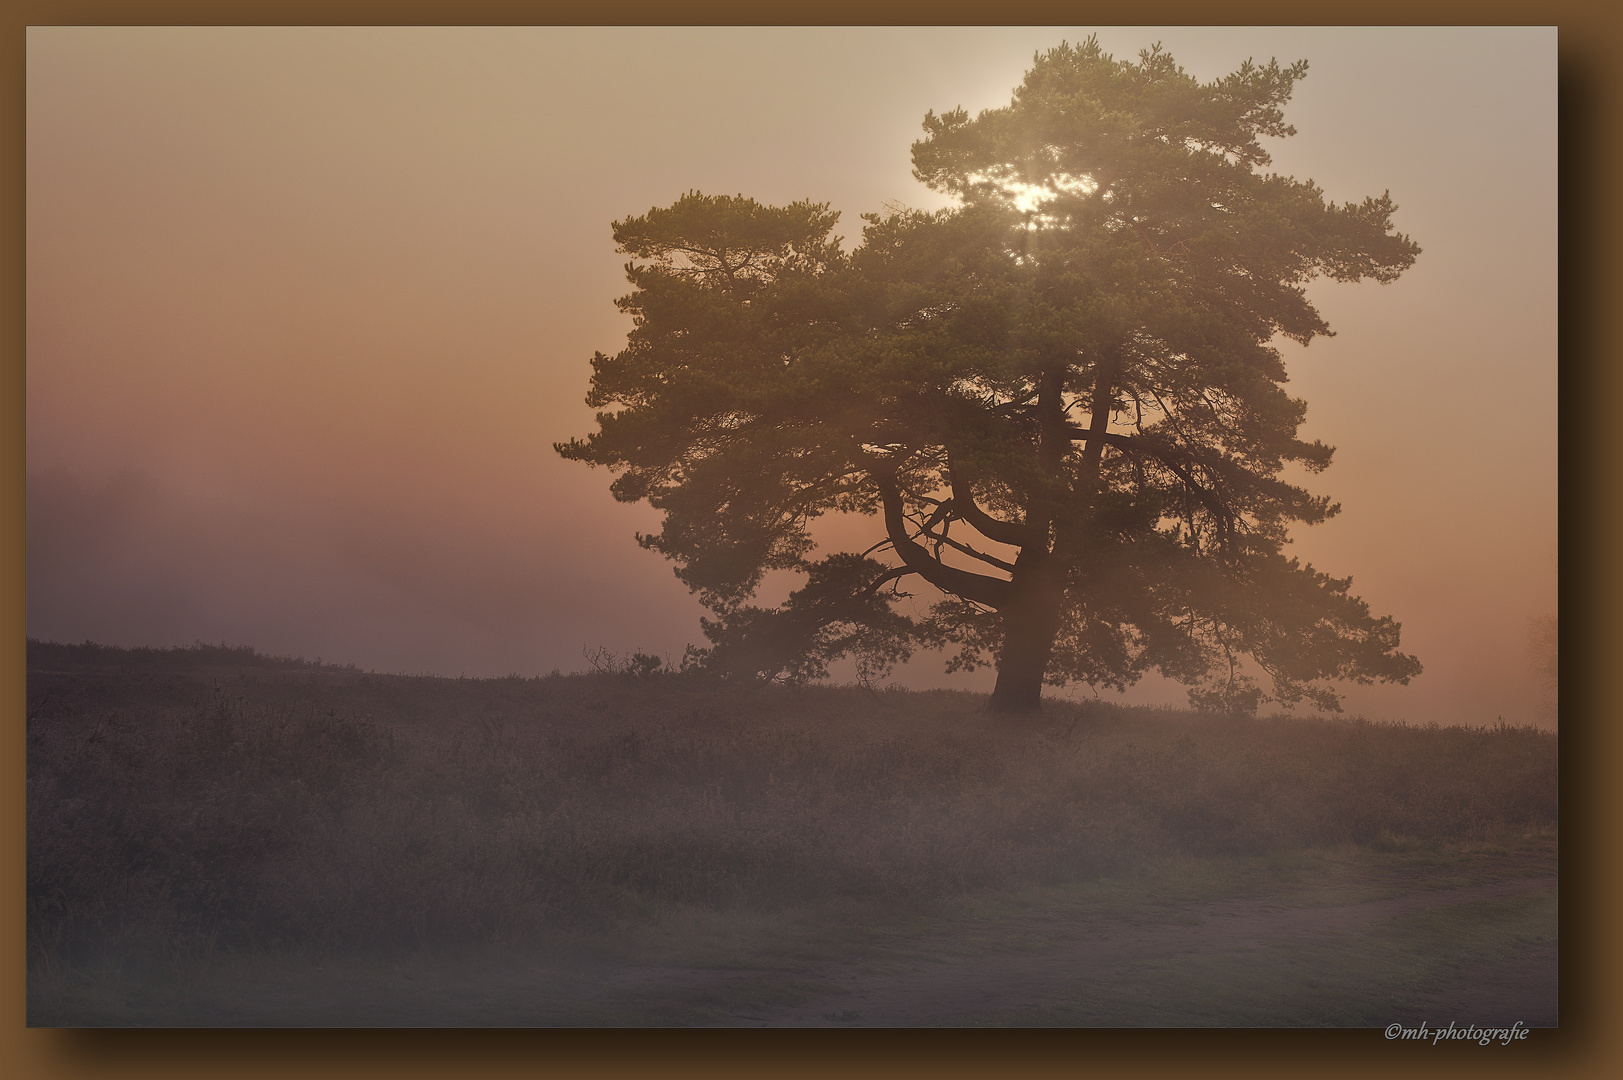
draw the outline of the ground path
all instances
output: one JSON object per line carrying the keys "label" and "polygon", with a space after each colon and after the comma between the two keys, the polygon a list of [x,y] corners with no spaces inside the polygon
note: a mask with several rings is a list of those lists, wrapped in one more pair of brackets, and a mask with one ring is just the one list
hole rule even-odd
{"label": "ground path", "polygon": [[[1427,889],[1379,900],[1305,907],[1298,895],[1288,904],[1268,898],[1205,902],[1141,923],[1105,918],[1066,923],[1052,918],[1029,918],[1021,925],[1002,920],[994,927],[962,926],[953,934],[905,942],[887,957],[815,962],[788,971],[804,985],[832,988],[796,1004],[774,1008],[738,1007],[720,1023],[742,1026],[956,1026],[981,1023],[1043,1023],[1045,1018],[1086,1022],[1087,1014],[1052,1016],[1052,1005],[1089,988],[1096,993],[1156,980],[1176,983],[1179,966],[1245,966],[1247,956],[1262,951],[1280,954],[1330,944],[1357,950],[1370,930],[1406,916],[1477,909],[1500,902],[1555,896],[1556,878],[1536,876],[1457,888]],[[1534,941],[1484,963],[1466,964],[1389,998],[1392,1021],[1489,1025],[1555,1026],[1558,1018],[1556,945]],[[760,980],[760,972],[672,968],[621,973],[623,990],[662,982],[666,993],[725,999],[745,996],[747,983]],[[990,951],[972,944],[978,929],[1027,944],[1012,950]],[[1157,1009],[1144,1019],[1200,1022],[1199,1015],[1178,1017]],[[728,981],[741,984],[728,994]]]}
{"label": "ground path", "polygon": [[51,1026],[580,1026],[886,1027],[977,1026],[1178,1027],[1385,1027],[1389,1024],[1552,1027],[1558,1022],[1556,879],[1551,861],[1421,867],[1358,866],[1277,882],[1239,898],[1231,891],[1174,901],[1161,886],[1126,891],[1111,905],[1052,895],[1016,905],[998,901],[902,926],[842,928],[826,919],[798,929],[770,918],[721,946],[678,933],[673,947],[698,962],[658,963],[652,939],[619,942],[608,952],[540,954],[526,950],[462,955],[245,960],[157,983],[98,979],[72,997],[32,1000],[29,1023]]}

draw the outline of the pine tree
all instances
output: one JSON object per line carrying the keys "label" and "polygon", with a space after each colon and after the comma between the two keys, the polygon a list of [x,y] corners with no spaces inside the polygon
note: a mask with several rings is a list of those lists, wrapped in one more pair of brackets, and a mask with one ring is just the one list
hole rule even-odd
{"label": "pine tree", "polygon": [[[639,541],[675,560],[679,575],[716,615],[694,660],[729,675],[815,678],[838,656],[855,654],[866,673],[883,671],[917,644],[954,646],[949,669],[997,663],[994,710],[1034,710],[1045,682],[1124,688],[1152,669],[1188,683],[1199,707],[1250,712],[1264,699],[1336,708],[1333,680],[1405,682],[1421,668],[1399,650],[1399,625],[1371,614],[1349,585],[1284,554],[1290,526],[1320,523],[1339,507],[1281,478],[1288,465],[1321,472],[1332,450],[1297,437],[1307,406],[1288,394],[1279,336],[1305,344],[1330,331],[1304,293],[1309,279],[1393,281],[1420,250],[1392,227],[1389,197],[1336,206],[1312,183],[1270,174],[1260,137],[1290,135],[1281,110],[1307,66],[1252,65],[1203,85],[1156,47],[1119,63],[1090,41],[1041,53],[1006,109],[927,116],[912,158],[920,181],[958,197],[952,210],[868,215],[861,245],[846,255],[831,234],[838,217],[821,203],[777,207],[697,193],[613,227],[634,291],[618,302],[635,320],[625,351],[594,357],[590,404],[600,408],[598,432],[558,447],[563,456],[615,469],[614,496],[661,509],[664,528]],[[876,546],[811,561],[810,522],[828,511],[876,516]],[[808,583],[777,611],[747,604],[769,569],[802,570]],[[946,595],[921,619],[894,612],[898,584],[917,577]]]}

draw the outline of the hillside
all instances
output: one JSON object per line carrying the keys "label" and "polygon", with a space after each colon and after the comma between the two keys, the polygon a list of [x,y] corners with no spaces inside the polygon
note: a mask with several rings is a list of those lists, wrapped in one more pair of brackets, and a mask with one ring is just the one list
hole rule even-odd
{"label": "hillside", "polygon": [[334,955],[543,945],[564,936],[613,937],[687,909],[754,917],[854,904],[885,913],[994,892],[1101,882],[1193,859],[1276,859],[1313,850],[1405,854],[1548,850],[1556,828],[1556,735],[1526,728],[1425,728],[1288,717],[1220,721],[1175,711],[1055,702],[1030,721],[990,716],[970,693],[726,687],[678,676],[575,675],[477,680],[383,675],[226,649],[126,650],[31,643],[29,660],[28,909],[32,985],[44,992],[54,972],[170,964],[277,951]]}

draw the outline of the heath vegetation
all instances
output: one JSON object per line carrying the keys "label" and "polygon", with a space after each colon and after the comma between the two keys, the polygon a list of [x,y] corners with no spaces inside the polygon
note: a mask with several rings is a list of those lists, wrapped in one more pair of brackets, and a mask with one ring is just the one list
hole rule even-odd
{"label": "heath vegetation", "polygon": [[865,901],[901,906],[982,891],[1085,881],[1190,856],[1273,853],[1349,845],[1388,849],[1510,841],[1556,828],[1556,735],[1520,727],[1441,728],[1279,716],[1222,720],[1181,711],[1053,701],[1036,717],[993,716],[973,693],[725,685],[696,675],[617,673],[475,680],[376,674],[219,648],[130,651],[29,643],[28,920],[31,969],[154,963],[246,950],[343,951],[530,943],[561,934],[611,934],[677,907],[756,912]]}

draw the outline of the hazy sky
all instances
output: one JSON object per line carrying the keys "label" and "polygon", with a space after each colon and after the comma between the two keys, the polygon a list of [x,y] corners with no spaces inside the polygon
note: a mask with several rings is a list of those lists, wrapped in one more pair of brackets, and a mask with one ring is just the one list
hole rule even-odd
{"label": "hazy sky", "polygon": [[[698,634],[698,607],[661,558],[633,544],[653,512],[612,502],[608,474],[558,459],[550,445],[594,426],[583,398],[593,351],[618,352],[628,325],[611,301],[627,289],[608,223],[698,189],[781,203],[809,197],[839,209],[848,242],[882,204],[946,205],[910,176],[909,149],[925,111],[1005,105],[1036,50],[1087,37],[1088,28],[532,29],[30,28],[27,65],[28,632],[38,638],[160,645],[212,640],[396,671],[482,675],[584,668],[583,647],[679,655]],[[1353,689],[1347,708],[1374,717],[1472,723],[1537,720],[1549,707],[1530,657],[1528,623],[1556,606],[1556,35],[1554,29],[1112,28],[1098,30],[1104,48],[1126,58],[1158,39],[1198,78],[1221,76],[1249,57],[1311,62],[1286,115],[1300,133],[1274,145],[1276,171],[1314,179],[1338,202],[1391,190],[1399,224],[1425,251],[1396,285],[1317,283],[1311,293],[1338,336],[1287,349],[1294,393],[1310,401],[1306,435],[1338,447],[1333,467],[1310,483],[1343,503],[1342,516],[1299,534],[1294,550],[1397,619],[1427,670],[1407,688]],[[947,677],[928,655],[899,673],[905,684],[987,687],[988,677]],[[1182,701],[1182,690],[1152,683],[1130,699]]]}

